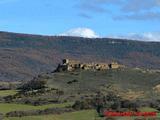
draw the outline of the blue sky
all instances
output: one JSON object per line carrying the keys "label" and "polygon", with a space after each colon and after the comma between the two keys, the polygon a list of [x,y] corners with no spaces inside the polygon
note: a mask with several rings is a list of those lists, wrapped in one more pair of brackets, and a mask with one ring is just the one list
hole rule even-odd
{"label": "blue sky", "polygon": [[153,37],[159,40],[160,38],[160,0],[0,0],[0,31],[7,31],[23,33],[37,34],[50,35],[54,35],[63,34],[68,35],[68,33],[73,32],[77,30],[81,32],[86,29],[90,32],[94,31],[94,34],[101,37],[107,37],[109,36],[114,37],[118,36],[123,37],[125,36],[138,38],[143,37],[149,37],[147,36]]}

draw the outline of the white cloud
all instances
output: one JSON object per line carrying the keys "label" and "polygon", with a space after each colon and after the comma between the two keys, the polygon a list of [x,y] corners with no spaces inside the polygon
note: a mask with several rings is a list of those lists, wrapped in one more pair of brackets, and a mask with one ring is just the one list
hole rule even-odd
{"label": "white cloud", "polygon": [[99,36],[92,30],[88,28],[76,28],[69,30],[59,35],[64,36],[74,36],[79,37],[92,38],[98,38]]}
{"label": "white cloud", "polygon": [[[133,20],[160,20],[160,14],[159,16],[160,6],[160,0],[81,0],[81,2],[79,4],[81,12],[84,11],[82,12],[88,15],[88,16],[92,15],[94,18],[94,14],[90,13],[91,12],[106,13],[112,17],[113,19],[120,20],[126,20],[124,19]],[[112,5],[112,7],[109,6]]]}
{"label": "white cloud", "polygon": [[[125,39],[132,40],[147,41],[153,41],[160,42],[160,32],[150,32],[146,33],[130,33],[122,35],[109,35],[105,37],[109,38],[107,37],[112,38]],[[63,36],[74,36],[78,37],[91,38],[100,38],[100,36],[99,36],[92,30],[88,28],[73,28],[75,29],[71,29],[61,34],[58,35]]]}
{"label": "white cloud", "polygon": [[112,35],[108,37],[115,38],[126,39],[133,40],[148,41],[153,41],[160,42],[160,33],[156,32],[158,33],[154,33],[148,32],[150,33],[135,34],[137,33],[131,33],[127,35],[114,35],[116,36]]}

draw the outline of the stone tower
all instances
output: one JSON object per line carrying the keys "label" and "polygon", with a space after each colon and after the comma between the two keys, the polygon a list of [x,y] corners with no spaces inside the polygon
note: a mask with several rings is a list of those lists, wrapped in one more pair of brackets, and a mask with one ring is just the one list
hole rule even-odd
{"label": "stone tower", "polygon": [[64,59],[62,60],[63,64],[67,65],[65,64],[69,64],[69,59]]}

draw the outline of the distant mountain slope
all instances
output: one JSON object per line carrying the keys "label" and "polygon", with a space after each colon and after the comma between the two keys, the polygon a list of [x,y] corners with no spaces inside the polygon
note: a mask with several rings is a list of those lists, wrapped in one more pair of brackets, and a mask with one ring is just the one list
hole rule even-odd
{"label": "distant mountain slope", "polygon": [[46,36],[34,35],[20,34],[4,32],[0,32],[0,80],[28,80],[32,78],[32,77],[41,73],[54,70],[58,63],[64,58],[69,58],[89,62],[102,62],[117,61],[128,66],[133,67],[142,67],[156,69],[160,69],[160,43],[152,42],[145,42],[125,40],[105,38],[99,39],[94,39],[75,37],[66,37]]}

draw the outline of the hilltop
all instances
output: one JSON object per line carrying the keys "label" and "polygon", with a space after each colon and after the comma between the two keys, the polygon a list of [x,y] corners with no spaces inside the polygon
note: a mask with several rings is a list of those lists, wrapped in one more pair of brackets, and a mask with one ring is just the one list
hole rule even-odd
{"label": "hilltop", "polygon": [[67,70],[63,71],[57,71],[50,73],[42,74],[35,77],[30,81],[28,81],[21,83],[15,83],[15,88],[10,88],[14,90],[11,94],[17,92],[19,93],[14,96],[5,98],[4,99],[8,102],[21,103],[25,104],[40,105],[53,103],[74,102],[77,100],[83,100],[91,98],[99,92],[106,94],[111,93],[115,94],[120,97],[127,100],[143,100],[160,99],[160,71],[153,71],[141,69],[133,68],[124,68],[118,68],[102,70],[88,69],[77,69],[70,71]]}
{"label": "hilltop", "polygon": [[[66,114],[74,112],[80,112],[83,110],[96,110],[96,117],[103,115],[103,111],[109,109],[109,110],[124,111],[144,111],[151,110],[159,112],[160,86],[160,70],[152,70],[136,68],[129,68],[121,64],[115,62],[101,63],[95,62],[93,63],[68,59],[64,59],[62,63],[58,65],[57,69],[54,71],[38,75],[38,76],[29,81],[21,82],[23,83],[14,82],[2,83],[2,87],[1,94],[0,98],[1,106],[6,108],[5,110],[1,109],[2,114],[0,115],[8,118],[17,117],[24,118],[27,116],[38,116],[62,114]],[[95,115],[90,115],[89,118],[93,117]],[[99,111],[98,112],[99,106],[102,106]],[[12,110],[9,106],[13,106]],[[3,87],[6,86],[6,88]]]}
{"label": "hilltop", "polygon": [[103,38],[89,39],[89,38],[57,36],[49,36],[35,35],[21,34],[5,32],[0,32],[0,81],[30,80],[31,79],[39,74],[54,71],[57,66],[61,61],[61,59],[66,58],[78,60],[78,61],[91,62],[108,63],[112,61],[116,61],[119,63],[129,67],[137,67],[151,69],[160,69],[160,43],[156,42],[145,42],[126,40],[119,39]]}
{"label": "hilltop", "polygon": [[118,68],[102,70],[86,69],[88,70],[82,69],[78,69],[70,71],[59,71],[40,75],[34,79],[41,81],[42,80],[43,80],[47,81],[47,85],[48,87],[53,89],[57,89],[64,92],[64,96],[60,99],[66,99],[68,96],[67,100],[74,99],[80,99],[79,97],[87,95],[92,95],[98,92],[99,91],[106,93],[110,91],[115,92],[115,94],[119,95],[125,98],[126,99],[139,99],[137,98],[144,99],[142,98],[148,99],[152,97],[153,98],[159,98],[160,92],[160,81],[159,83],[160,77],[160,71],[153,71],[141,69],[133,68],[128,68],[124,67],[126,68]]}

